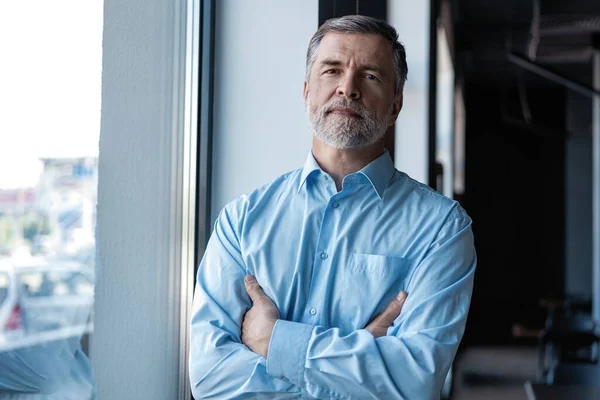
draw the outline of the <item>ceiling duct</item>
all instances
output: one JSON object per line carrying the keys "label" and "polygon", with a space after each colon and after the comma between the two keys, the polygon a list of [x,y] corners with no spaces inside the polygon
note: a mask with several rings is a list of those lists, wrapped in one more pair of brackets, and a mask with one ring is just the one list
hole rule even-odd
{"label": "ceiling duct", "polygon": [[539,27],[537,47],[535,53],[535,61],[542,63],[549,63],[553,64],[568,63],[587,63],[591,61],[593,50],[593,43],[592,39],[593,35],[600,32],[600,15],[586,15],[562,14],[560,15],[541,15]]}

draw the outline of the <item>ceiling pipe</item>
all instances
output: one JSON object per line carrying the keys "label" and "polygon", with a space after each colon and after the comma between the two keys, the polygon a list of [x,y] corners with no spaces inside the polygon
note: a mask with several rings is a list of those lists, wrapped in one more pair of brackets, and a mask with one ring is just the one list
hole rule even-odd
{"label": "ceiling pipe", "polygon": [[595,89],[571,79],[557,72],[555,72],[546,67],[531,61],[524,57],[513,52],[510,52],[506,55],[509,61],[525,69],[551,81],[555,82],[590,98],[600,94],[600,89]]}

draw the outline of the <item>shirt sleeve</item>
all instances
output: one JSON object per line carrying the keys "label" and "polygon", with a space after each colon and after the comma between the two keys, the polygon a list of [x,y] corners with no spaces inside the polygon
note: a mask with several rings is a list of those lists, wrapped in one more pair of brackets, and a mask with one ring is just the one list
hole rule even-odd
{"label": "shirt sleeve", "polygon": [[343,337],[338,328],[326,329],[322,327],[280,320],[275,325],[268,352],[267,370],[274,377],[286,379],[303,388],[314,397],[321,398],[406,399],[439,399],[444,381],[463,335],[470,303],[476,262],[476,257],[470,219],[466,217],[449,220],[445,223],[423,259],[416,268],[407,286],[408,297],[400,315],[384,337],[376,338],[362,328]]}
{"label": "shirt sleeve", "polygon": [[251,306],[251,302],[244,288],[243,281],[246,271],[239,245],[239,238],[236,232],[236,213],[226,207],[217,220],[197,274],[197,282],[194,296],[190,338],[190,353],[189,364],[191,388],[195,399],[208,398],[227,399],[250,395],[265,395],[279,393],[277,398],[285,398],[285,393],[299,393],[301,389],[285,379],[272,377],[266,372],[266,359],[247,348],[240,340],[240,329],[244,314]]}

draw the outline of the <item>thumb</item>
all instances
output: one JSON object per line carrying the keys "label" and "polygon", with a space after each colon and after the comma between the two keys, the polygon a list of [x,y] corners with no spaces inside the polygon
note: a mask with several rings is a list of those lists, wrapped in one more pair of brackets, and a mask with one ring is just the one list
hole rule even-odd
{"label": "thumb", "polygon": [[385,326],[391,326],[396,318],[400,315],[402,308],[407,297],[407,292],[401,291],[396,298],[393,299],[388,306],[377,318],[381,323],[385,324]]}
{"label": "thumb", "polygon": [[265,297],[266,297],[262,289],[253,275],[246,275],[244,279],[244,285],[247,293],[251,299],[253,303],[255,303]]}

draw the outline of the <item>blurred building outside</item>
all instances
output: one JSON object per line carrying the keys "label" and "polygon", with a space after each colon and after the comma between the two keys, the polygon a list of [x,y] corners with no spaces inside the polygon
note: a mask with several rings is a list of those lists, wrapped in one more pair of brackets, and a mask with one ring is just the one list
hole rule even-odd
{"label": "blurred building outside", "polygon": [[76,260],[94,269],[95,228],[97,195],[97,157],[84,157],[80,158],[44,158],[40,160],[44,165],[36,186],[23,188],[0,188],[0,259],[10,259],[18,263],[43,259],[59,260],[63,259]]}

